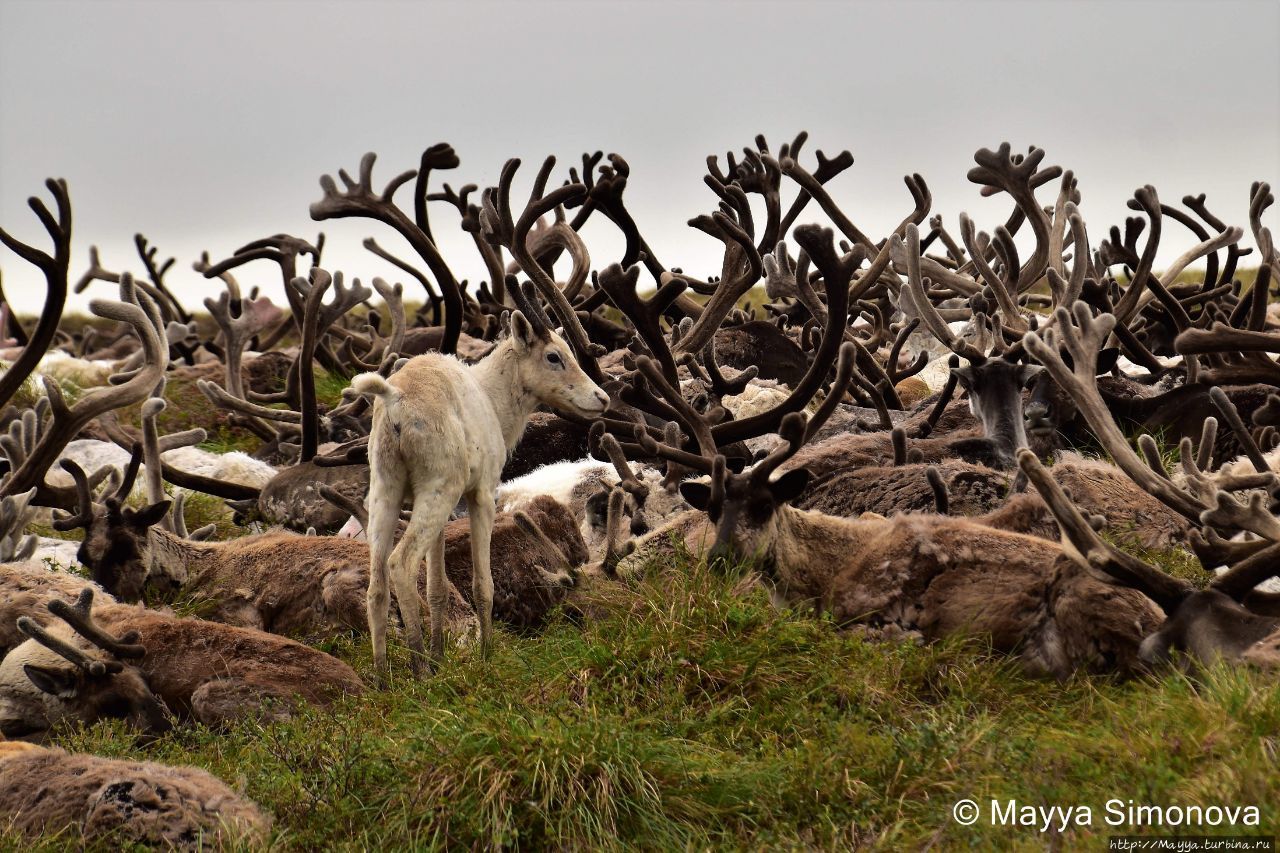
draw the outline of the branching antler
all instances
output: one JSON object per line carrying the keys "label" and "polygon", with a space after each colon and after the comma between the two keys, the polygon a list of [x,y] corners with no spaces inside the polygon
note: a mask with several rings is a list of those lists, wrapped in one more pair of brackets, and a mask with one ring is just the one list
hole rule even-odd
{"label": "branching antler", "polygon": [[[1069,312],[1064,306],[1056,309],[1056,335],[1050,332],[1028,333],[1023,338],[1025,348],[1045,366],[1059,386],[1070,395],[1103,447],[1122,470],[1145,490],[1191,520],[1196,521],[1207,507],[1163,477],[1158,476],[1137,455],[1124,437],[1097,389],[1096,378],[1098,354],[1117,323],[1116,317],[1110,314],[1092,316],[1088,305],[1077,301]],[[1059,339],[1071,357],[1071,368],[1066,365],[1057,347],[1045,339],[1046,335]]]}
{"label": "branching antler", "polygon": [[[371,152],[361,158],[358,180],[353,180],[344,169],[337,173],[345,186],[341,191],[330,175],[323,175],[320,180],[324,198],[310,206],[311,217],[316,220],[351,217],[371,218],[390,226],[403,236],[426,263],[443,295],[445,303],[445,331],[441,344],[441,352],[454,354],[461,333],[463,310],[463,301],[460,286],[434,242],[422,226],[407,216],[394,202],[393,198],[397,190],[419,173],[415,170],[409,170],[398,175],[388,183],[380,194],[375,194],[372,184],[372,171],[377,155]],[[426,198],[424,185],[416,197]]]}
{"label": "branching antler", "polygon": [[28,204],[48,233],[53,243],[50,254],[20,241],[0,227],[0,241],[18,256],[40,269],[47,281],[47,293],[44,307],[36,327],[20,356],[0,378],[0,408],[9,401],[35,369],[53,341],[67,297],[72,220],[72,211],[66,183],[64,179],[48,179],[45,184],[53,198],[57,212],[56,218],[40,198],[30,197]]}
{"label": "branching antler", "polygon": [[546,193],[546,186],[555,163],[555,157],[547,157],[535,179],[529,200],[519,218],[513,220],[510,198],[511,184],[521,161],[517,159],[508,160],[503,169],[498,186],[484,191],[481,220],[486,239],[507,249],[549,305],[557,318],[585,373],[597,383],[605,380],[595,359],[605,352],[603,348],[591,343],[574,309],[562,291],[534,257],[529,248],[529,233],[535,223],[545,214],[562,205],[568,206],[580,203],[586,197],[586,188],[580,184],[568,184]]}
{"label": "branching antler", "polygon": [[168,349],[164,342],[163,322],[155,305],[133,285],[132,276],[122,274],[120,286],[121,302],[93,300],[89,309],[97,316],[129,324],[141,340],[144,354],[143,365],[131,373],[112,376],[112,387],[93,388],[85,392],[73,406],[68,406],[56,381],[46,378],[45,385],[50,403],[51,421],[44,429],[39,440],[21,465],[0,488],[0,494],[7,495],[25,492],[33,486],[38,486],[37,504],[64,506],[66,497],[44,483],[44,475],[65,446],[89,421],[110,411],[140,402],[156,388],[168,365]]}
{"label": "branching antler", "polygon": [[676,362],[661,327],[661,317],[688,286],[680,277],[671,277],[647,300],[640,298],[637,291],[640,268],[635,265],[625,270],[618,264],[612,264],[600,272],[597,282],[599,287],[607,293],[612,303],[631,321],[642,340],[661,365],[663,374],[668,382],[674,383],[678,381]]}

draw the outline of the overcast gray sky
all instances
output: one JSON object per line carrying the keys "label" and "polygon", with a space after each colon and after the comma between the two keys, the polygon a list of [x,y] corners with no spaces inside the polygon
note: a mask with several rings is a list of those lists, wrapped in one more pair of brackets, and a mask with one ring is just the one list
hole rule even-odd
{"label": "overcast gray sky", "polygon": [[[86,267],[90,243],[99,244],[108,268],[140,270],[131,238],[139,230],[179,261],[169,279],[189,303],[212,290],[189,266],[203,248],[222,258],[242,243],[276,232],[327,236],[326,265],[365,278],[394,272],[359,246],[366,235],[408,253],[385,226],[360,219],[312,223],[307,206],[320,197],[317,179],[376,150],[378,183],[415,164],[425,146],[448,140],[463,160],[450,182],[492,184],[507,156],[525,160],[518,198],[544,155],[556,154],[562,171],[589,149],[621,152],[632,164],[629,205],[663,262],[705,275],[718,268],[719,244],[684,223],[715,205],[702,181],[706,154],[741,148],[763,131],[775,148],[801,128],[812,134],[804,161],[812,167],[814,149],[853,151],[857,163],[831,185],[834,196],[865,232],[885,235],[912,206],[901,176],[920,171],[949,224],[965,209],[987,230],[1005,218],[1008,199],[983,199],[964,177],[979,146],[1040,144],[1051,162],[1076,170],[1094,242],[1127,214],[1124,204],[1137,186],[1153,183],[1168,202],[1199,191],[1226,222],[1245,226],[1249,182],[1280,179],[1280,1],[1194,2],[706,2],[304,2],[0,0],[0,225],[42,247],[47,239],[24,201],[51,175],[69,180],[75,213],[72,279]],[[449,207],[434,214],[443,249],[458,277],[480,278],[483,267]],[[0,246],[5,287],[20,309],[33,313],[43,304],[43,278]],[[621,242],[603,221],[585,230],[595,267],[619,259]],[[1176,226],[1165,229],[1164,262],[1192,244],[1190,235]],[[280,297],[272,267],[240,276]]]}

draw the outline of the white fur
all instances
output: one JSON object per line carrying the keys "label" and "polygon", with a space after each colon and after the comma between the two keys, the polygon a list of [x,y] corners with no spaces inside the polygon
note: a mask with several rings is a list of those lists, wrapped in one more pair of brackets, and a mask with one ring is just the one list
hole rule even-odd
{"label": "white fur", "polygon": [[78,555],[80,543],[76,541],[64,540],[45,537],[39,537],[37,547],[31,558],[35,562],[47,565],[51,562],[62,568],[68,568],[79,566]]}
{"label": "white fur", "polygon": [[114,372],[115,362],[104,360],[88,360],[73,356],[59,350],[53,350],[43,356],[33,375],[39,376],[47,374],[62,382],[69,382],[81,388],[86,388],[107,385],[109,376]]}
{"label": "white fur", "polygon": [[[351,386],[359,393],[375,397],[369,447],[370,472],[369,509],[370,578],[367,599],[374,663],[379,673],[386,673],[386,624],[390,603],[388,578],[394,585],[415,672],[425,660],[417,578],[425,560],[427,569],[432,655],[439,658],[444,648],[444,611],[448,596],[444,562],[444,528],[457,501],[465,498],[471,522],[472,598],[480,623],[481,647],[487,649],[491,641],[493,588],[489,549],[496,508],[495,495],[503,465],[537,406],[544,403],[588,418],[602,414],[610,398],[582,372],[565,341],[552,332],[538,333],[519,310],[511,314],[510,336],[474,367],[438,353],[414,357],[388,380],[374,374],[356,376]],[[401,507],[408,494],[413,495],[413,513],[403,539],[394,542]]]}
{"label": "white fur", "polygon": [[562,462],[542,466],[523,476],[499,485],[495,494],[499,511],[510,512],[526,508],[539,495],[549,495],[579,514],[580,508],[574,505],[574,494],[584,482],[611,485],[619,480],[611,464],[588,458],[573,462]]}
{"label": "white fur", "polygon": [[[264,486],[277,472],[273,466],[238,451],[219,454],[196,447],[182,447],[165,452],[163,456],[165,462],[185,472],[257,488]],[[102,467],[114,467],[122,476],[130,462],[130,453],[114,443],[81,438],[68,444],[58,459],[73,459],[89,476]],[[56,462],[50,469],[47,479],[51,486],[70,486],[74,482],[69,474]],[[137,489],[141,491],[145,466],[140,466]]]}
{"label": "white fur", "polygon": [[260,489],[278,473],[273,466],[238,450],[219,454],[196,447],[179,447],[164,453],[163,458],[166,463],[185,472]]}
{"label": "white fur", "polygon": [[951,355],[949,351],[945,355],[932,358],[919,373],[914,376],[923,381],[932,393],[938,393],[942,391],[950,377],[949,359]]}
{"label": "white fur", "polygon": [[49,484],[55,486],[71,486],[74,482],[71,476],[61,467],[60,462],[65,458],[77,463],[90,476],[102,467],[112,467],[122,474],[127,467],[130,459],[130,453],[113,443],[90,439],[79,439],[68,443],[48,472],[46,478]]}
{"label": "white fur", "polygon": [[[1237,476],[1253,474],[1257,471],[1247,455],[1241,455],[1223,464],[1214,471],[1207,474],[1208,479],[1213,482],[1225,475]],[[1269,471],[1280,474],[1280,445],[1262,454]],[[1171,477],[1174,483],[1180,487],[1186,487],[1186,478],[1181,465],[1174,467]]]}
{"label": "white fur", "polygon": [[[1148,373],[1148,369],[1133,362],[1126,357],[1122,355],[1117,358],[1117,365],[1121,372],[1131,375],[1135,374],[1140,375],[1144,375]],[[1182,363],[1182,356],[1176,356],[1166,357],[1160,356],[1156,356],[1156,360],[1164,367],[1168,368],[1177,366]]]}
{"label": "white fur", "polygon": [[766,412],[780,404],[789,396],[789,390],[778,382],[771,380],[754,380],[744,388],[742,394],[722,397],[722,405],[738,420],[748,418]]}
{"label": "white fur", "polygon": [[[32,379],[37,381],[36,389],[43,395],[43,388],[38,378],[47,374],[59,382],[71,384],[83,389],[108,385],[108,379],[115,369],[115,362],[103,360],[88,360],[72,356],[60,350],[54,350],[45,354],[32,372]],[[16,348],[11,351],[5,351],[0,358],[0,372],[7,371],[20,353],[20,349]]]}

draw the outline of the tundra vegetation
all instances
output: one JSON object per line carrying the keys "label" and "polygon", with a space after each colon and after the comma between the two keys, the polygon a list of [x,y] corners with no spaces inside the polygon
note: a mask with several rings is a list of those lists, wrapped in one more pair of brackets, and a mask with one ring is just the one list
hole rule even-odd
{"label": "tundra vegetation", "polygon": [[[805,133],[774,149],[760,136],[739,155],[707,159],[714,208],[688,224],[723,246],[723,263],[704,278],[666,264],[675,248],[651,245],[627,205],[630,164],[596,152],[564,172],[545,159],[522,206],[511,203],[520,161],[508,160],[492,188],[437,182],[461,160],[448,144],[427,147],[417,167],[376,183],[374,154],[322,181],[312,214],[394,267],[409,284],[347,276],[325,264],[325,239],[278,234],[189,262],[209,292],[196,312],[175,296],[176,262],[138,234],[134,270],[73,262],[71,192],[54,178],[30,205],[47,238],[28,242],[5,222],[0,241],[48,282],[42,315],[20,319],[0,300],[0,816],[0,844],[31,849],[138,844],[286,849],[485,847],[878,847],[1098,844],[1123,828],[1101,821],[1054,831],[955,823],[956,800],[1104,808],[1106,803],[1255,807],[1265,834],[1280,820],[1280,468],[1280,318],[1271,303],[1280,257],[1263,217],[1274,200],[1266,182],[1248,187],[1248,229],[1221,222],[1202,195],[1163,200],[1152,186],[1135,190],[1126,222],[1086,224],[1084,186],[1037,147],[979,149],[967,177],[981,193],[1009,199],[1008,217],[984,231],[964,213],[935,213],[925,178],[910,174],[902,222],[889,234],[866,234],[835,190],[853,155],[805,157]],[[581,229],[595,218],[622,233],[622,257],[593,260]],[[445,258],[433,235],[459,225],[474,245],[474,258]],[[68,294],[93,287],[88,317],[65,311]],[[1161,272],[1154,258],[1172,244],[1182,252]],[[474,288],[455,270],[484,269]]]}

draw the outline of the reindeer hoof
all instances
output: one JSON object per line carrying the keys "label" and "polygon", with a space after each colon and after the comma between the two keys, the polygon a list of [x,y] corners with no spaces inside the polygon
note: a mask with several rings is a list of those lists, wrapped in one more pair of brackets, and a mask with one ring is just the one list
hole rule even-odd
{"label": "reindeer hoof", "polygon": [[410,659],[410,668],[412,677],[416,680],[420,680],[425,676],[432,674],[434,670],[434,663],[430,660],[420,653],[413,653]]}

